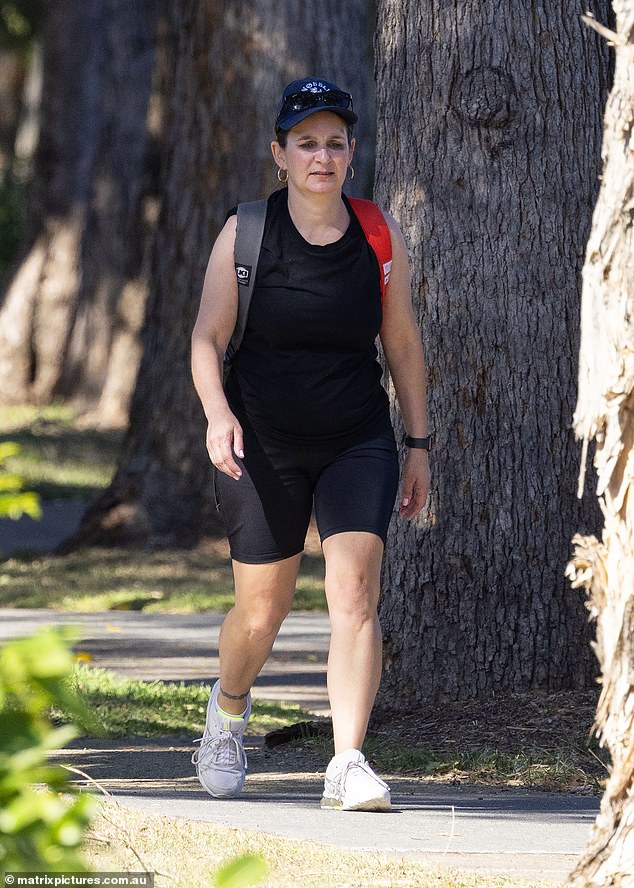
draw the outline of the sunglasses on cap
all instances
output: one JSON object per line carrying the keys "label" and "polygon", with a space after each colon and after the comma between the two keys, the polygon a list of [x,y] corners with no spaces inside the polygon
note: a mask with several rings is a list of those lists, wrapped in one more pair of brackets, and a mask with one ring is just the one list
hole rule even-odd
{"label": "sunglasses on cap", "polygon": [[298,112],[314,108],[321,104],[330,107],[353,110],[352,96],[345,92],[338,90],[329,90],[319,93],[315,93],[308,91],[303,91],[294,93],[284,98],[281,110],[278,115],[278,119],[286,112],[291,111]]}

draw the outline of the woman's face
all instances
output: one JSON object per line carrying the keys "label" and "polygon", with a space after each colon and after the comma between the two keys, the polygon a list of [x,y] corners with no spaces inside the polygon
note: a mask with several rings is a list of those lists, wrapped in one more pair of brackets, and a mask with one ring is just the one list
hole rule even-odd
{"label": "woman's face", "polygon": [[314,193],[327,193],[340,190],[346,178],[346,173],[354,152],[354,138],[349,145],[345,121],[338,115],[329,111],[320,111],[310,115],[288,131],[286,148],[282,148],[277,141],[272,143],[272,150],[277,164],[283,169],[287,169],[289,185],[303,191]]}

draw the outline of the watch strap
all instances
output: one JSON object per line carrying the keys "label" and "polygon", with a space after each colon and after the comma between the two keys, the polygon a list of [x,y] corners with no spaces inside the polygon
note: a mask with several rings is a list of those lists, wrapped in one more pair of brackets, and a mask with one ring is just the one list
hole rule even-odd
{"label": "watch strap", "polygon": [[405,446],[412,448],[418,448],[423,449],[430,450],[431,442],[431,436],[420,438],[413,437],[408,435],[404,436],[404,442]]}

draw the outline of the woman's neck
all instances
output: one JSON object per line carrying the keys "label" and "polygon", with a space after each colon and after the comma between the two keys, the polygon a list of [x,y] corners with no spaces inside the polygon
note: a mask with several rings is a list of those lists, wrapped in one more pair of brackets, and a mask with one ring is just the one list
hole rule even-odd
{"label": "woman's neck", "polygon": [[288,190],[288,209],[293,223],[304,239],[315,245],[326,245],[335,241],[342,237],[350,222],[349,214],[340,192],[323,195],[314,195],[306,196],[292,188]]}

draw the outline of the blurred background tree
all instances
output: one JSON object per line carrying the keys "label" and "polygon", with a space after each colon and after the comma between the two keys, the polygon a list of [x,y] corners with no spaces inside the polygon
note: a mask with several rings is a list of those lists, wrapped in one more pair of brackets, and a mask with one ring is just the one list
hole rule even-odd
{"label": "blurred background tree", "polygon": [[16,2],[0,2],[0,292],[3,286],[17,250],[26,220],[26,196],[36,128],[33,123],[40,95],[41,81],[41,55],[39,38],[44,7],[42,0],[16,0]]}
{"label": "blurred background tree", "polygon": [[[157,47],[166,35],[157,27],[162,0],[135,0],[113,4],[100,0],[82,4],[76,0],[62,0],[48,5],[40,21],[41,63],[41,99],[35,123],[33,170],[26,203],[27,224],[21,230],[20,244],[8,274],[0,316],[0,404],[50,403],[54,398],[71,400],[83,411],[92,411],[106,425],[124,425],[140,355],[139,336],[148,288],[148,256],[157,214],[157,142],[160,138],[160,109],[154,100],[156,85],[153,80]],[[37,67],[40,54],[33,54],[33,67]]]}

